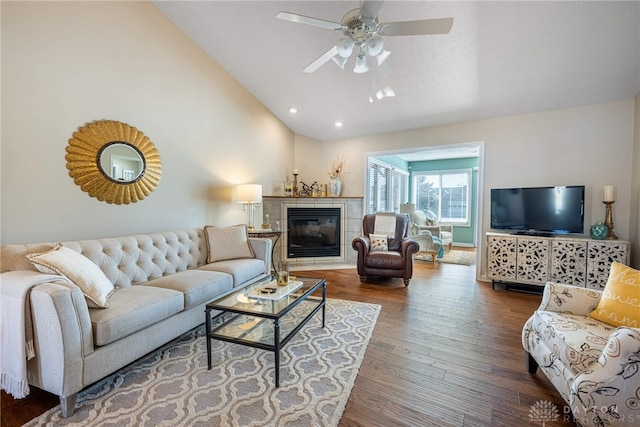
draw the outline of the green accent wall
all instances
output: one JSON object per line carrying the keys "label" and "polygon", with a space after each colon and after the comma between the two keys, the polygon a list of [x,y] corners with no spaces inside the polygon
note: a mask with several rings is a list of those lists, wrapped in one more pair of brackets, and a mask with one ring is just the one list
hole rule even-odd
{"label": "green accent wall", "polygon": [[410,163],[394,155],[382,155],[378,156],[373,156],[373,158],[398,168],[404,171],[409,172]]}

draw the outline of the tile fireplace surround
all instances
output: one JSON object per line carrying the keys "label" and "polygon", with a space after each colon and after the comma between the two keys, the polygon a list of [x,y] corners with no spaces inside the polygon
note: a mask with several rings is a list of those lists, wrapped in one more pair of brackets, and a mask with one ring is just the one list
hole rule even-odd
{"label": "tile fireplace surround", "polygon": [[[327,268],[334,266],[342,266],[355,265],[357,260],[357,252],[351,248],[351,243],[354,238],[361,235],[362,231],[363,205],[363,197],[306,198],[283,197],[277,196],[263,196],[263,215],[268,214],[271,226],[275,227],[275,221],[280,221],[280,225],[283,232],[274,249],[274,259],[276,263],[283,259],[289,262],[292,268],[310,267]],[[314,208],[340,208],[341,233],[340,240],[340,256],[316,257],[287,258],[287,208]]]}

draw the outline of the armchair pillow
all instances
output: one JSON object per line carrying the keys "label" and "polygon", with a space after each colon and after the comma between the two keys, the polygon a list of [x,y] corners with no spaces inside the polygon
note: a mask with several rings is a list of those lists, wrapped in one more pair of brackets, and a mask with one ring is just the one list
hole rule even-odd
{"label": "armchair pillow", "polygon": [[248,239],[248,232],[246,224],[224,227],[208,226],[204,227],[208,252],[207,263],[211,263],[219,261],[244,258],[256,258]]}
{"label": "armchair pillow", "polygon": [[388,243],[386,234],[371,234],[369,235],[371,246],[371,251],[388,251]]}
{"label": "armchair pillow", "polygon": [[424,227],[429,225],[431,224],[428,224],[426,216],[424,212],[420,210],[415,210],[417,211],[412,212],[410,216],[411,216],[411,221],[417,225],[419,227]]}
{"label": "armchair pillow", "polygon": [[94,308],[108,308],[107,300],[115,290],[114,286],[108,279],[100,268],[89,259],[80,253],[65,247],[61,244],[57,244],[54,248],[47,252],[31,254],[27,255],[27,257],[39,271],[46,273],[54,272],[57,274],[65,276],[81,289],[87,301],[88,306]]}
{"label": "armchair pillow", "polygon": [[597,307],[588,316],[613,326],[624,326],[636,328],[640,327],[640,271],[631,268],[617,262],[613,262],[610,271],[608,279]]}

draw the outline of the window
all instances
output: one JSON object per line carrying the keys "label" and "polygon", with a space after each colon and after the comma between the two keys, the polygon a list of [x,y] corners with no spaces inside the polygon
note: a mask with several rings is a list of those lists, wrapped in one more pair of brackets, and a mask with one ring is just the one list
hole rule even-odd
{"label": "window", "polygon": [[368,189],[368,213],[372,213],[384,211],[397,212],[399,208],[400,203],[404,203],[407,199],[408,187],[408,173],[378,160],[373,159],[369,159],[368,166],[368,178],[369,182]]}
{"label": "window", "polygon": [[459,170],[417,172],[413,174],[413,183],[414,199],[416,203],[416,208],[424,211],[426,215],[440,223],[459,225],[470,225],[470,201],[471,169]]}

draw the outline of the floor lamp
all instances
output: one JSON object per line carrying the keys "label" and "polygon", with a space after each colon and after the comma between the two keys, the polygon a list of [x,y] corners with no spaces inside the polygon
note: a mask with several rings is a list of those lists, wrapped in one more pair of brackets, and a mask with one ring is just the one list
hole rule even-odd
{"label": "floor lamp", "polygon": [[247,225],[249,229],[254,230],[254,207],[262,201],[262,185],[256,184],[242,184],[236,186],[236,199],[238,203],[244,203],[247,214]]}

